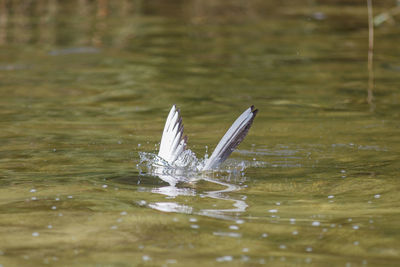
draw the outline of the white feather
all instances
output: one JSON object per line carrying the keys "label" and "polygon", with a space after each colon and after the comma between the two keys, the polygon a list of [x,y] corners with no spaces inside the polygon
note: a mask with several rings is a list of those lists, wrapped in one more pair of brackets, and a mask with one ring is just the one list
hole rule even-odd
{"label": "white feather", "polygon": [[252,111],[254,107],[252,106],[242,113],[236,120],[228,130],[222,138],[218,144],[210,157],[205,162],[204,166],[202,170],[209,170],[217,168],[233,151],[240,143],[243,140],[247,133],[257,112],[257,110]]}
{"label": "white feather", "polygon": [[[179,110],[177,110],[175,105],[173,105],[168,115],[161,140],[158,156],[162,158],[171,164],[177,159],[179,155],[182,151],[181,144],[184,139],[181,139],[183,134],[183,127],[181,124],[181,119],[179,114]],[[184,141],[183,147],[186,145]]]}
{"label": "white feather", "polygon": [[[211,157],[206,160],[201,170],[209,170],[217,168],[233,151],[241,142],[246,135],[257,113],[253,106],[242,113],[236,120],[221,139],[211,156]],[[183,134],[183,130],[182,119],[175,105],[173,105],[168,115],[161,140],[158,156],[160,157],[172,165],[186,149],[187,138],[182,138]]]}

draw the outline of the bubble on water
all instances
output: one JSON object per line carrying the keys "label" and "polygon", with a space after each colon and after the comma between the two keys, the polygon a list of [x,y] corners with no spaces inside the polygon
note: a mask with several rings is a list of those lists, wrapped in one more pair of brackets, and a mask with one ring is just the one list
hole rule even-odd
{"label": "bubble on water", "polygon": [[121,144],[122,144],[122,141],[121,140],[117,140],[119,141],[116,143]]}
{"label": "bubble on water", "polygon": [[60,199],[61,198],[57,197],[56,196],[55,201],[59,201]]}
{"label": "bubble on water", "polygon": [[281,249],[286,249],[287,248],[286,245],[282,244],[278,247]]}
{"label": "bubble on water", "polygon": [[250,258],[248,256],[244,255],[241,256],[241,261],[244,262],[245,262],[249,261]]}
{"label": "bubble on water", "polygon": [[318,221],[314,221],[313,223],[312,221],[312,226],[320,226],[320,222]]}
{"label": "bubble on water", "polygon": [[143,255],[142,258],[143,261],[150,261],[151,259],[151,257],[147,255]]}
{"label": "bubble on water", "polygon": [[271,209],[269,210],[268,211],[268,212],[272,213],[276,213],[279,211],[276,209]]}
{"label": "bubble on water", "polygon": [[264,238],[268,237],[268,234],[267,233],[264,233],[260,236]]}
{"label": "bubble on water", "polygon": [[333,199],[334,197],[334,195],[330,195],[329,194],[328,199]]}
{"label": "bubble on water", "polygon": [[371,218],[369,221],[370,224],[373,224],[374,222]]}
{"label": "bubble on water", "polygon": [[190,218],[189,221],[192,222],[197,222],[197,218]]}
{"label": "bubble on water", "polygon": [[51,208],[52,210],[56,210],[58,208],[56,206],[52,206]]}
{"label": "bubble on water", "polygon": [[61,213],[59,213],[58,216],[61,217],[64,215]]}
{"label": "bubble on water", "polygon": [[39,233],[37,232],[33,232],[32,235],[34,237],[38,237],[39,235]]}
{"label": "bubble on water", "polygon": [[244,248],[243,247],[242,252],[249,252],[249,248]]}
{"label": "bubble on water", "polygon": [[48,229],[52,229],[54,227],[52,225],[48,225],[47,227]]}
{"label": "bubble on water", "polygon": [[128,214],[127,213],[126,211],[125,211],[123,211],[119,214],[123,216]]}
{"label": "bubble on water", "polygon": [[330,226],[331,228],[335,228],[336,226],[336,224],[331,224]]}
{"label": "bubble on water", "polygon": [[351,222],[352,220],[352,218],[348,218],[348,222]]}
{"label": "bubble on water", "polygon": [[358,230],[359,228],[359,226],[357,225],[353,225],[353,227],[351,227],[355,230]]}
{"label": "bubble on water", "polygon": [[316,20],[322,20],[326,19],[326,17],[325,13],[321,12],[315,12],[310,16]]}
{"label": "bubble on water", "polygon": [[199,225],[193,224],[190,226],[192,229],[199,229]]}
{"label": "bubble on water", "polygon": [[38,190],[34,189],[31,189],[30,192],[32,193],[34,193]]}
{"label": "bubble on water", "polygon": [[346,173],[346,170],[341,170],[341,173]]}
{"label": "bubble on water", "polygon": [[114,225],[110,227],[111,230],[115,230],[118,229],[118,226]]}
{"label": "bubble on water", "polygon": [[280,206],[282,204],[279,202],[274,203],[278,206]]}
{"label": "bubble on water", "polygon": [[295,230],[291,233],[294,235],[298,235],[298,231],[296,230]]}
{"label": "bubble on water", "polygon": [[122,218],[118,218],[117,221],[119,223],[120,223],[124,220]]}
{"label": "bubble on water", "polygon": [[235,221],[237,222],[235,223],[240,224],[242,224],[246,221],[239,219]]}
{"label": "bubble on water", "polygon": [[312,252],[313,251],[312,247],[307,247],[306,250],[306,252]]}
{"label": "bubble on water", "polygon": [[139,142],[137,146],[140,147],[141,147],[141,144]]}
{"label": "bubble on water", "polygon": [[72,199],[73,197],[74,196],[70,195],[66,197],[69,199]]}
{"label": "bubble on water", "polygon": [[360,245],[359,244],[359,241],[355,241],[352,243],[356,246]]}
{"label": "bubble on water", "polygon": [[216,261],[219,262],[225,262],[232,261],[233,259],[233,257],[231,256],[224,256],[216,258]]}
{"label": "bubble on water", "polygon": [[295,218],[290,218],[289,220],[291,224],[295,224],[296,220]]}
{"label": "bubble on water", "polygon": [[105,184],[101,186],[104,188],[107,188],[109,186]]}
{"label": "bubble on water", "polygon": [[376,199],[378,199],[382,196],[379,194],[378,194],[374,195],[375,200]]}
{"label": "bubble on water", "polygon": [[234,230],[239,230],[239,227],[236,225],[231,225],[230,224],[229,229]]}
{"label": "bubble on water", "polygon": [[38,199],[34,196],[30,198],[32,199],[30,200],[36,200]]}
{"label": "bubble on water", "polygon": [[327,228],[323,228],[322,230],[323,232],[327,232],[329,230]]}

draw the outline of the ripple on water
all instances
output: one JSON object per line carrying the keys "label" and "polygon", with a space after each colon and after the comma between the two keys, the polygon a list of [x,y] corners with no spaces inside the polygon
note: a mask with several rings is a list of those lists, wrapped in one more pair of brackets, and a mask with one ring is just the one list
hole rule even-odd
{"label": "ripple on water", "polygon": [[233,257],[228,255],[229,256],[224,256],[216,258],[216,261],[219,262],[229,262],[233,260]]}
{"label": "ripple on water", "polygon": [[240,238],[242,235],[240,233],[226,232],[213,232],[213,235],[218,236],[223,236],[227,237]]}

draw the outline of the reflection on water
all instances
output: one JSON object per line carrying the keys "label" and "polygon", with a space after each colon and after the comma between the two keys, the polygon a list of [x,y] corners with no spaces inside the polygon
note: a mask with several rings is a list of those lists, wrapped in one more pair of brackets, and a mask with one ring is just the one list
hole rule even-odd
{"label": "reflection on water", "polygon": [[[220,219],[233,220],[237,220],[237,213],[241,213],[245,212],[248,206],[244,200],[240,200],[230,196],[229,193],[238,191],[242,188],[237,185],[221,181],[221,179],[212,178],[212,176],[219,175],[223,172],[228,172],[229,180],[236,180],[243,179],[243,172],[246,167],[251,166],[251,164],[247,165],[242,161],[233,168],[229,168],[224,164],[225,168],[221,169],[217,172],[203,172],[193,171],[197,168],[179,168],[170,166],[155,154],[140,152],[141,161],[137,166],[141,175],[151,175],[159,178],[170,185],[151,188],[151,192],[167,196],[169,200],[182,196],[193,197],[187,203],[194,202],[195,197],[208,198],[228,202],[233,208],[215,209],[201,209],[197,210],[188,204],[180,204],[177,202],[157,202],[147,204],[150,208],[165,212],[175,212],[201,215]],[[224,189],[211,191],[197,192],[195,188],[197,182],[203,181],[224,187]],[[141,167],[147,168],[144,172]],[[185,184],[190,184],[190,187],[186,187]],[[227,166],[232,166],[232,163]]]}
{"label": "reflection on water", "polygon": [[211,191],[205,192],[205,196],[211,198],[219,200],[224,200],[229,202],[233,202],[232,204],[233,208],[229,209],[204,209],[199,212],[200,215],[203,215],[223,219],[228,219],[235,220],[238,218],[228,216],[228,214],[245,212],[245,211],[248,206],[244,200],[240,200],[229,197],[228,193],[240,190],[240,187],[236,185],[223,182],[214,179],[206,178],[202,178],[206,181],[227,187],[222,190]]}

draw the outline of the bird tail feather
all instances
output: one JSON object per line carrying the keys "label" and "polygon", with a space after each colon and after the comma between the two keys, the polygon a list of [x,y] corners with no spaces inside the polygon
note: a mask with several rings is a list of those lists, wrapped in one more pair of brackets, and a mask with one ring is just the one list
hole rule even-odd
{"label": "bird tail feather", "polygon": [[206,160],[204,166],[202,170],[209,170],[217,168],[222,162],[224,162],[235,149],[243,140],[247,134],[258,111],[254,106],[251,106],[238,117],[222,138],[216,147],[211,156],[211,157]]}

